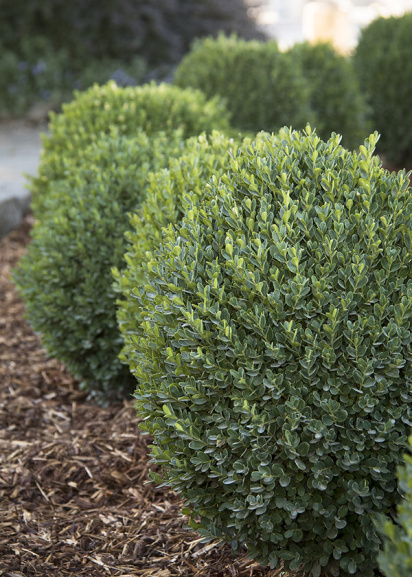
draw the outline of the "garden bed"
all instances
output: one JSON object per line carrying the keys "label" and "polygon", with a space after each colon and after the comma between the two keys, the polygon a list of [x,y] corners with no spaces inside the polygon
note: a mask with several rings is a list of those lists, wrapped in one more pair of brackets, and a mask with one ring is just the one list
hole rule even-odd
{"label": "garden bed", "polygon": [[0,242],[0,575],[5,577],[48,576],[58,569],[58,576],[169,577],[183,575],[187,577],[274,577],[281,572],[262,568],[244,556],[234,557],[228,546],[202,545],[197,534],[184,529],[187,520],[180,515],[182,504],[175,493],[147,484],[148,460],[147,438],[140,436],[132,400],[105,409],[90,402],[63,365],[47,358],[37,337],[23,319],[23,307],[10,280],[10,272],[28,245],[31,222],[29,216],[20,227]]}

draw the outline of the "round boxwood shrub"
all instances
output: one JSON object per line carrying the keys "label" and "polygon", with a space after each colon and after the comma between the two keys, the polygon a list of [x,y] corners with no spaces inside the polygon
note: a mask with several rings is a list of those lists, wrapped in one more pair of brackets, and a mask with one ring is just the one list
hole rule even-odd
{"label": "round boxwood shrub", "polygon": [[190,90],[183,90],[167,84],[155,85],[154,83],[136,87],[119,88],[114,81],[102,86],[96,85],[84,92],[77,93],[73,101],[63,106],[63,112],[59,114],[52,113],[49,129],[50,133],[43,136],[43,151],[37,177],[31,178],[31,187],[34,209],[40,217],[44,200],[57,180],[64,178],[82,159],[85,147],[94,142],[104,133],[116,131],[117,135],[133,136],[141,129],[150,135],[160,131],[170,133],[179,128],[185,138],[199,134],[204,131],[223,130],[228,129],[228,116],[223,104],[215,98],[208,101],[200,91]]}
{"label": "round boxwood shrub", "polygon": [[[405,464],[398,468],[398,476],[400,488],[403,495],[403,499],[397,510],[398,515],[395,523],[386,518],[381,520],[380,526],[386,536],[384,550],[379,557],[379,566],[382,572],[388,577],[409,577],[412,573],[412,456],[410,452],[405,456]],[[412,447],[412,437],[409,437],[409,442]]]}
{"label": "round boxwood shrub", "polygon": [[149,174],[146,194],[141,209],[131,215],[130,229],[126,234],[128,249],[125,255],[125,259],[129,266],[121,271],[117,269],[113,271],[116,281],[116,289],[120,296],[118,302],[118,323],[123,334],[124,342],[121,358],[127,365],[133,363],[135,346],[134,336],[139,331],[140,321],[140,307],[134,293],[137,287],[143,285],[146,279],[145,266],[149,253],[153,253],[161,244],[163,228],[180,221],[183,216],[183,197],[190,192],[200,195],[212,176],[220,176],[229,169],[230,154],[236,154],[237,144],[226,136],[215,131],[209,137],[205,134],[189,139],[186,143],[184,153],[179,157],[170,159],[168,168]]}
{"label": "round boxwood shrub", "polygon": [[319,136],[323,139],[328,139],[332,132],[337,132],[342,135],[342,142],[345,147],[352,149],[360,145],[368,134],[367,111],[366,101],[360,89],[358,79],[353,67],[352,60],[336,52],[332,45],[327,43],[310,44],[306,42],[295,44],[289,52],[295,62],[299,62],[310,91],[310,105],[316,116],[316,129]]}
{"label": "round boxwood shrub", "polygon": [[408,13],[400,17],[379,18],[363,29],[354,56],[355,65],[361,86],[365,92],[371,108],[372,126],[382,135],[378,144],[378,150],[384,157],[387,162],[399,167],[412,166],[412,109],[410,105],[410,95],[412,84],[412,61],[410,57],[412,49],[412,13]]}
{"label": "round boxwood shrub", "polygon": [[209,98],[217,95],[225,99],[231,118],[232,125],[242,130],[256,132],[262,130],[275,131],[285,124],[303,128],[310,119],[309,102],[309,92],[299,67],[290,55],[280,52],[276,42],[245,41],[233,35],[229,37],[220,34],[218,38],[209,37],[195,42],[191,50],[182,60],[175,73],[174,83],[181,87],[191,87],[202,90]]}
{"label": "round boxwood shrub", "polygon": [[33,241],[14,273],[16,283],[25,303],[28,319],[34,330],[40,333],[43,344],[50,355],[64,361],[72,374],[82,380],[83,387],[102,398],[115,399],[133,392],[133,382],[128,369],[117,360],[122,344],[116,320],[115,294],[112,288],[111,266],[122,268],[125,249],[124,231],[129,227],[128,211],[135,211],[143,200],[149,171],[165,166],[170,155],[179,155],[183,147],[181,133],[157,135],[150,137],[141,131],[133,138],[104,136],[83,152],[82,163],[55,186],[46,203],[47,219],[37,221],[32,233]]}
{"label": "round boxwood shrub", "polygon": [[258,143],[238,151],[227,174],[184,202],[182,223],[164,230],[162,246],[146,265],[147,284],[134,292],[141,308],[142,327],[129,340],[135,344],[131,367],[137,378],[136,400],[142,430],[154,435],[153,460],[163,466],[163,476],[154,473],[151,478],[180,492],[192,512],[191,523],[205,537],[224,539],[236,549],[244,543],[250,557],[276,568],[282,560],[286,570],[300,569],[314,577],[356,574],[373,577],[380,540],[370,514],[389,511],[398,500],[396,466],[400,463],[412,421],[410,318],[412,314],[411,248],[412,228],[412,198],[405,173],[388,173],[373,154],[377,134],[370,136],[357,154],[340,147],[337,134],[324,143],[308,127],[304,133],[285,129],[278,135],[261,135]]}

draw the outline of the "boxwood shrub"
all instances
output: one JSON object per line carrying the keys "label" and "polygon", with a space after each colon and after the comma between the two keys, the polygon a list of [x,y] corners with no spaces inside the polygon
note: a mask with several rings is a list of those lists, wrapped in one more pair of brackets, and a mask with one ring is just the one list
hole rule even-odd
{"label": "boxwood shrub", "polygon": [[410,105],[410,96],[412,84],[412,60],[410,56],[412,49],[412,12],[399,17],[379,18],[362,30],[354,57],[355,64],[360,83],[368,99],[371,108],[372,126],[382,135],[378,145],[378,150],[384,157],[387,162],[399,167],[412,166],[412,109]]}
{"label": "boxwood shrub", "polygon": [[175,73],[174,82],[177,86],[200,89],[210,98],[217,95],[225,99],[231,118],[232,125],[242,130],[256,133],[261,130],[278,131],[282,125],[290,125],[303,128],[311,117],[309,109],[309,91],[301,72],[299,64],[294,62],[292,56],[281,52],[275,42],[244,41],[233,35],[229,37],[220,34],[218,38],[209,37],[195,42],[191,50],[182,60]]}
{"label": "boxwood shrub", "polygon": [[360,145],[368,134],[367,107],[363,93],[361,92],[357,76],[354,70],[352,60],[336,52],[332,45],[327,43],[309,44],[311,43],[296,43],[289,52],[295,62],[299,62],[310,91],[310,105],[316,116],[316,129],[319,136],[324,139],[328,139],[332,132],[339,132],[342,136],[342,142],[345,147],[353,149]]}
{"label": "boxwood shrub", "polygon": [[286,570],[301,570],[312,577],[357,575],[374,576],[380,540],[370,515],[388,512],[398,501],[396,467],[401,461],[412,422],[410,318],[412,314],[411,248],[412,228],[412,198],[407,175],[386,172],[373,152],[378,134],[370,136],[357,154],[341,147],[337,134],[324,143],[307,127],[305,133],[283,129],[279,135],[261,135],[260,142],[238,151],[228,172],[198,194],[185,197],[182,223],[165,229],[161,247],[147,263],[145,287],[134,290],[143,321],[135,336],[131,367],[138,380],[135,394],[142,430],[154,436],[153,461],[163,467],[163,475],[153,473],[152,480],[171,486],[186,500],[191,525],[207,538],[219,538],[231,543],[235,550],[245,544],[250,557],[276,568],[282,561]]}
{"label": "boxwood shrub", "polygon": [[144,198],[149,171],[165,166],[170,156],[180,154],[183,144],[180,132],[150,136],[141,131],[134,138],[102,136],[96,143],[82,151],[82,162],[52,189],[45,205],[48,217],[37,221],[32,233],[33,241],[13,275],[25,304],[29,323],[41,336],[43,344],[50,355],[64,361],[72,374],[82,380],[83,386],[101,399],[113,400],[133,391],[133,381],[128,370],[118,359],[121,346],[121,339],[116,320],[115,294],[112,288],[111,266],[122,268],[125,249],[124,231],[129,227],[128,211],[135,211]]}
{"label": "boxwood shrub", "polygon": [[43,151],[37,176],[30,180],[34,209],[40,217],[44,200],[57,180],[64,178],[82,159],[84,148],[98,139],[102,133],[109,133],[115,131],[118,135],[133,136],[141,129],[148,134],[154,134],[159,131],[170,133],[179,128],[185,138],[205,132],[228,129],[228,116],[223,104],[215,98],[208,101],[200,91],[192,90],[183,90],[167,84],[155,85],[154,83],[141,86],[120,88],[114,81],[102,86],[96,85],[84,92],[78,93],[73,101],[63,105],[63,112],[59,114],[52,113],[48,134],[43,137]]}
{"label": "boxwood shrub", "polygon": [[238,146],[233,140],[215,131],[209,137],[205,134],[190,139],[186,142],[184,153],[179,157],[170,159],[168,168],[149,174],[145,199],[140,210],[131,215],[130,230],[126,233],[128,248],[125,259],[129,266],[120,271],[116,268],[113,272],[116,280],[115,287],[119,294],[118,307],[118,322],[124,338],[124,345],[121,358],[126,364],[132,364],[134,359],[135,343],[135,336],[140,326],[140,309],[134,291],[145,282],[145,265],[149,253],[154,253],[161,243],[163,228],[180,221],[183,216],[183,198],[189,191],[202,196],[205,187],[212,176],[220,176],[229,169],[230,154],[234,154]]}
{"label": "boxwood shrub", "polygon": [[[412,456],[410,451],[405,456],[405,464],[398,468],[399,485],[403,494],[403,498],[402,503],[398,506],[396,524],[388,519],[381,519],[381,526],[386,536],[384,550],[379,557],[379,566],[382,572],[388,577],[409,577],[412,573]],[[412,436],[409,440],[412,447]]]}

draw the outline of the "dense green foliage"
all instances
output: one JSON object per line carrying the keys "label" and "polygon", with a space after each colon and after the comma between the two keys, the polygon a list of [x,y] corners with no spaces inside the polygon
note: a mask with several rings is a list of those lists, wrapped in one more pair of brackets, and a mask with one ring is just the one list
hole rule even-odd
{"label": "dense green foliage", "polygon": [[371,107],[372,126],[382,135],[377,148],[387,161],[397,166],[412,166],[412,109],[410,105],[410,96],[412,85],[412,60],[410,56],[412,49],[412,13],[408,13],[400,17],[379,18],[363,29],[359,40],[354,59],[361,86],[365,92]]}
{"label": "dense green foliage", "polygon": [[310,101],[311,107],[315,114],[317,132],[321,138],[328,139],[333,131],[342,135],[342,142],[345,147],[352,149],[360,145],[368,134],[366,102],[360,90],[359,83],[351,60],[337,53],[331,44],[319,43],[314,45],[307,43],[294,44],[290,52],[294,62],[299,63],[310,91]]}
{"label": "dense green foliage", "polygon": [[133,386],[129,371],[117,360],[122,344],[116,320],[115,294],[112,288],[111,266],[122,268],[125,249],[124,231],[129,228],[128,212],[136,210],[144,198],[149,171],[165,167],[171,155],[180,155],[183,145],[180,132],[150,136],[138,131],[134,139],[104,137],[82,152],[82,163],[70,170],[65,179],[55,184],[46,200],[47,218],[37,221],[32,233],[33,241],[14,274],[16,283],[25,303],[28,319],[34,330],[40,333],[43,343],[49,354],[65,362],[72,374],[81,379],[85,388],[102,398],[113,399],[132,392]]}
{"label": "dense green foliage", "polygon": [[243,0],[104,0],[70,0],[0,0],[0,42],[5,48],[17,53],[25,37],[43,36],[55,50],[66,49],[71,59],[89,60],[107,58],[116,58],[125,64],[138,54],[152,65],[180,59],[194,38],[217,33],[220,29],[227,32],[236,31],[244,37],[255,37],[259,35],[253,21],[247,17],[247,8]]}
{"label": "dense green foliage", "polygon": [[116,60],[108,58],[84,63],[80,61],[73,61],[66,49],[54,50],[46,40],[40,37],[23,39],[18,53],[0,47],[0,76],[2,80],[0,87],[0,116],[19,116],[25,114],[31,106],[39,102],[47,102],[50,108],[58,109],[62,103],[72,99],[74,90],[84,90],[95,83],[102,84],[112,79],[120,86],[137,85],[141,82],[146,72],[145,62],[140,57],[136,57],[128,64],[122,64]]}
{"label": "dense green foliage", "polygon": [[[412,457],[410,453],[405,456],[405,465],[398,468],[399,485],[404,497],[401,503],[398,507],[398,515],[396,525],[387,519],[382,521],[382,528],[386,536],[384,551],[379,555],[379,565],[381,570],[388,577],[409,577],[412,573]],[[412,437],[409,438],[410,444],[412,446]]]}
{"label": "dense green foliage", "polygon": [[137,378],[136,401],[142,429],[154,436],[153,460],[163,467],[163,476],[153,473],[152,478],[180,492],[192,511],[191,523],[203,536],[228,540],[235,549],[245,543],[250,557],[276,568],[282,560],[286,570],[302,567],[311,576],[356,574],[373,577],[380,540],[370,515],[380,512],[386,514],[398,502],[396,468],[400,464],[412,422],[411,360],[412,262],[412,198],[406,173],[390,174],[372,154],[378,135],[371,136],[357,154],[342,148],[336,135],[324,143],[307,128],[305,133],[283,129],[279,135],[260,135],[254,144],[237,153],[227,174],[184,201],[182,222],[165,230],[162,246],[147,264],[147,285],[134,291],[141,310],[142,325],[128,340],[135,347],[131,367]]}
{"label": "dense green foliage", "polygon": [[150,174],[145,199],[140,210],[131,216],[131,229],[126,235],[128,242],[128,250],[125,256],[128,267],[120,272],[114,271],[118,285],[117,290],[123,296],[119,302],[118,321],[125,342],[122,353],[122,359],[129,364],[133,363],[135,346],[134,337],[140,326],[139,304],[133,293],[137,287],[143,285],[145,280],[145,271],[144,266],[149,253],[154,253],[161,243],[162,235],[162,228],[179,222],[183,216],[183,197],[190,192],[200,195],[212,176],[219,176],[229,169],[229,153],[234,154],[237,147],[233,140],[217,132],[213,132],[210,137],[203,135],[189,139],[186,143],[184,153],[179,157],[170,159],[168,168]]}
{"label": "dense green foliage", "polygon": [[51,114],[50,133],[43,137],[43,152],[37,176],[31,179],[31,190],[33,194],[33,207],[37,217],[40,217],[44,209],[44,203],[56,181],[61,179],[78,164],[82,161],[85,147],[99,138],[101,134],[115,131],[119,135],[133,136],[140,128],[148,134],[153,134],[159,131],[171,133],[176,129],[181,129],[184,138],[215,129],[227,129],[228,125],[227,114],[222,103],[215,99],[208,101],[200,91],[185,90],[165,84],[158,85],[152,84],[135,87],[119,88],[113,81],[103,86],[94,86],[85,92],[77,93],[73,101],[64,105],[62,114]]}
{"label": "dense green foliage", "polygon": [[179,86],[201,89],[209,98],[217,95],[226,99],[226,103],[231,116],[231,123],[241,130],[256,132],[262,130],[275,131],[284,125],[292,125],[297,128],[303,127],[310,120],[309,101],[309,92],[299,67],[293,61],[293,56],[280,52],[276,42],[245,41],[234,36],[228,37],[221,35],[216,39],[210,38],[195,42],[192,49],[183,59],[175,73],[174,83]]}

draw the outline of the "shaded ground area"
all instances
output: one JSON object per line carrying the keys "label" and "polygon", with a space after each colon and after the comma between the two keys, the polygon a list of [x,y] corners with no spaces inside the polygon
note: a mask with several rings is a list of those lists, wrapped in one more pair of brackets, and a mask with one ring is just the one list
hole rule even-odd
{"label": "shaded ground area", "polygon": [[0,242],[0,575],[7,577],[36,576],[66,576],[165,577],[182,575],[188,577],[274,577],[281,572],[264,569],[243,557],[232,557],[229,547],[203,546],[196,534],[182,529],[187,521],[179,515],[182,504],[176,494],[144,484],[147,477],[147,438],[140,436],[132,402],[103,409],[89,402],[60,362],[47,359],[37,338],[23,319],[23,305],[17,297],[10,279],[10,271],[23,252],[29,240],[30,217]]}

